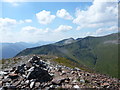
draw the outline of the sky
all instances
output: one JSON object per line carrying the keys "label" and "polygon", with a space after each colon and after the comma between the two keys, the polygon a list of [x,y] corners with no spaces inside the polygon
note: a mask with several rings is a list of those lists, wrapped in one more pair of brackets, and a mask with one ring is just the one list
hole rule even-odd
{"label": "sky", "polygon": [[9,0],[7,0],[0,3],[1,10],[0,8],[0,10],[2,14],[0,14],[0,33],[1,39],[0,37],[0,42],[7,42],[11,43],[16,42],[30,42],[49,41],[57,41],[68,38],[82,38],[88,36],[101,36],[113,33],[116,33],[118,30],[118,9],[117,2],[107,2],[110,0],[107,0],[103,2],[99,2],[99,0],[95,0],[91,2],[27,2],[29,1],[23,2],[16,2],[13,0],[10,3]]}

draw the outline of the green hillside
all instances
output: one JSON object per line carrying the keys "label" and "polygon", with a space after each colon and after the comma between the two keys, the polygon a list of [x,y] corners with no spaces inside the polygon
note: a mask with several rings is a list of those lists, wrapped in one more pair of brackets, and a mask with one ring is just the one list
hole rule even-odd
{"label": "green hillside", "polygon": [[79,63],[79,64],[92,69],[96,71],[101,73],[108,74],[114,77],[118,77],[118,45],[119,45],[117,41],[118,39],[118,34],[116,33],[117,34],[106,35],[108,36],[96,37],[91,37],[91,36],[80,39],[75,39],[77,40],[68,44],[61,45],[57,45],[60,43],[58,41],[56,46],[56,44],[51,44],[38,47],[33,48],[29,48],[24,50],[18,54],[16,55],[19,56],[33,54],[41,54],[54,55],[62,57],[65,57],[75,62],[75,63]]}

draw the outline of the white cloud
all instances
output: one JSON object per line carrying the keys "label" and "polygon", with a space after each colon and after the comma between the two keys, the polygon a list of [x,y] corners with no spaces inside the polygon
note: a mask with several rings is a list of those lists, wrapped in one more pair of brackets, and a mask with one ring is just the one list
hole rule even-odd
{"label": "white cloud", "polygon": [[60,25],[57,29],[53,30],[56,32],[64,32],[68,31],[72,29],[72,26],[65,25]]}
{"label": "white cloud", "polygon": [[108,28],[100,28],[97,30],[96,30],[95,34],[98,35],[102,34],[101,33],[114,31],[118,31],[118,27],[116,26],[112,26]]}
{"label": "white cloud", "polygon": [[105,28],[100,28],[98,29],[94,32],[88,32],[87,31],[86,36],[92,35],[93,36],[100,36],[106,34],[104,33],[110,34],[112,32],[117,32],[118,31],[118,27],[116,26],[112,26],[108,28],[107,27]]}
{"label": "white cloud", "polygon": [[[45,29],[33,27],[34,26],[27,26],[20,28],[16,28],[20,26],[25,23],[26,19],[25,20],[21,20],[17,21],[17,20],[9,18],[0,18],[0,36],[1,34],[0,42],[21,42],[19,41],[26,42],[31,42],[46,41],[54,41],[66,38],[68,37],[65,32],[66,31],[68,31],[72,29],[72,27],[67,25],[61,25],[57,28],[55,29],[45,28]],[[65,33],[60,33],[63,32]]]}
{"label": "white cloud", "polygon": [[24,27],[23,27],[21,31],[23,33],[27,33],[31,34],[29,33],[37,35],[38,34],[42,34],[47,33],[49,29],[47,27],[45,30],[36,28],[37,27],[28,26]]}
{"label": "white cloud", "polygon": [[[66,33],[65,35],[65,31],[68,31],[72,29],[72,27],[70,26],[64,25],[60,25],[57,29],[53,29],[47,28],[43,29],[30,26],[23,27],[19,33],[20,37],[18,39],[19,42],[20,40],[26,42],[31,42],[46,41],[54,41],[62,39],[66,37],[67,39]],[[64,32],[64,34],[62,33],[60,32]]]}
{"label": "white cloud", "polygon": [[1,39],[0,37],[1,40],[0,41],[3,42],[10,42],[8,41],[12,42],[16,42],[18,39],[17,40],[18,36],[21,37],[19,32],[17,31],[20,29],[16,28],[20,26],[19,25],[26,23],[28,23],[32,21],[33,20],[28,19],[22,20],[17,21],[16,19],[6,18],[0,18],[0,26],[1,30],[0,28],[0,33]]}
{"label": "white cloud", "polygon": [[[104,26],[105,24],[101,22],[102,23],[98,23],[90,24],[92,23],[86,24],[84,22],[84,24],[77,26],[76,30],[80,30],[84,28],[99,28]],[[106,24],[110,26],[111,25],[115,25],[117,23],[113,22],[109,22]]]}
{"label": "white cloud", "polygon": [[33,21],[30,19],[26,19],[24,20],[19,20],[19,24],[27,23],[31,23]]}
{"label": "white cloud", "polygon": [[0,32],[0,37],[1,35],[0,41],[5,41],[11,39],[12,39],[11,34],[13,34],[12,31],[16,26],[18,23],[15,19],[5,18],[0,18],[0,29],[1,27]]}
{"label": "white cloud", "polygon": [[19,24],[22,24],[26,22],[23,20],[19,20]]}
{"label": "white cloud", "polygon": [[69,20],[72,20],[74,18],[64,9],[60,9],[62,10],[58,10],[56,14],[58,17]]}
{"label": "white cloud", "polygon": [[11,30],[15,27],[17,27],[15,26],[19,23],[14,19],[6,18],[0,18],[0,29],[1,27],[0,31],[0,35],[7,34],[7,32]]}
{"label": "white cloud", "polygon": [[8,26],[12,26],[18,23],[17,22],[15,19],[6,18],[2,19],[4,18],[0,18],[0,25],[4,26],[4,27]]}
{"label": "white cloud", "polygon": [[90,28],[94,27],[92,28],[98,27],[96,28],[103,26],[109,26],[117,24],[118,9],[117,4],[118,3],[112,2],[99,2],[99,0],[94,0],[93,4],[86,10],[82,10],[78,9],[76,11],[76,18],[73,20],[74,21],[72,22],[80,26],[76,28],[78,29],[76,30],[79,30],[83,28],[86,28],[90,27],[88,28],[92,27]]}
{"label": "white cloud", "polygon": [[26,19],[25,22],[27,23],[31,23],[33,21],[30,19]]}
{"label": "white cloud", "polygon": [[29,23],[33,21],[30,19],[21,20],[17,21],[15,19],[7,18],[0,18],[0,27],[4,28],[11,27],[16,26],[14,25],[25,23]]}
{"label": "white cloud", "polygon": [[44,10],[36,14],[36,16],[38,20],[39,23],[42,24],[48,24],[52,22],[55,18],[56,16],[55,15],[51,15],[51,12],[50,11],[46,11]]}
{"label": "white cloud", "polygon": [[20,37],[19,36],[18,41],[31,42],[38,42],[38,41],[43,39],[43,36],[45,39],[45,37],[48,33],[49,32],[49,28],[43,29],[38,28],[30,26],[26,26],[24,27],[23,27],[19,33]]}

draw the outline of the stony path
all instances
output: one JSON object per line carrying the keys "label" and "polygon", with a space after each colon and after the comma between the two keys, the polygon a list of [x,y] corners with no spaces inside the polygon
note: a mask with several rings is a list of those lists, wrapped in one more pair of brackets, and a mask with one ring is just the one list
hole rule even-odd
{"label": "stony path", "polygon": [[24,64],[14,67],[11,69],[5,71],[1,71],[0,74],[0,89],[16,89],[20,88],[24,89],[28,88],[35,89],[48,89],[53,88],[51,89],[60,88],[66,88],[70,89],[75,88],[109,88],[113,90],[119,90],[119,84],[118,79],[109,77],[108,76],[94,73],[91,73],[83,71],[76,67],[77,68],[72,69],[68,67],[56,64],[57,65],[53,65],[52,62],[44,61],[39,58],[40,57],[34,56],[31,58]]}

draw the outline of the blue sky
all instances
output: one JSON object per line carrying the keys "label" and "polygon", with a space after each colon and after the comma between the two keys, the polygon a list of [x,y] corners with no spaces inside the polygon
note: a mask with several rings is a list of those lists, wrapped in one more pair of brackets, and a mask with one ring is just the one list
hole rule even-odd
{"label": "blue sky", "polygon": [[79,38],[89,36],[99,36],[117,32],[117,7],[117,3],[113,2],[98,2],[98,0],[94,0],[93,2],[18,2],[2,2],[2,17],[0,17],[0,24],[1,29],[0,34],[2,35],[2,39],[1,42],[20,42],[20,41],[25,42],[29,42],[48,41],[58,41],[63,39],[72,37],[75,38]]}
{"label": "blue sky", "polygon": [[[82,8],[80,9],[84,10],[92,4],[91,2],[78,2],[80,3],[74,2],[75,3],[71,2],[65,2],[67,3],[63,2],[65,3],[59,2],[54,3],[52,2],[48,3],[44,2],[29,2],[27,3],[25,2],[23,3],[18,6],[14,6],[10,3],[3,3],[3,18],[7,18],[6,17],[18,20],[23,20],[29,18],[27,19],[32,19],[33,21],[34,22],[30,24],[36,27],[39,27],[46,28],[46,25],[42,25],[38,23],[36,22],[38,22],[36,18],[35,14],[43,10],[50,11],[52,12],[50,13],[55,15],[57,11],[58,10],[63,9],[67,10],[73,17],[75,14],[76,7],[77,8]],[[77,25],[73,25],[74,24],[70,21],[57,18],[55,19],[57,20],[53,20],[55,21],[47,25],[48,27],[55,28],[61,24],[61,23],[63,24],[72,25],[75,27]]]}

